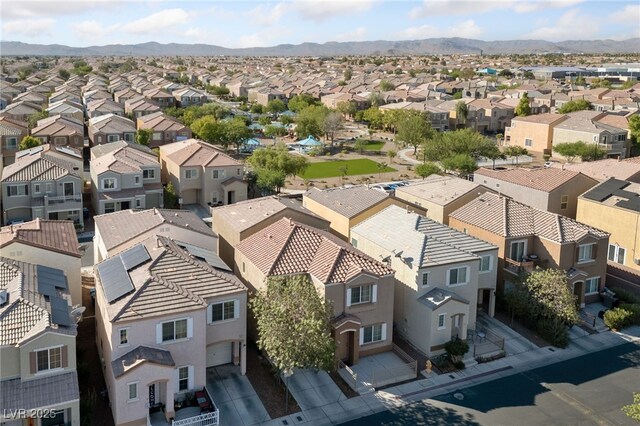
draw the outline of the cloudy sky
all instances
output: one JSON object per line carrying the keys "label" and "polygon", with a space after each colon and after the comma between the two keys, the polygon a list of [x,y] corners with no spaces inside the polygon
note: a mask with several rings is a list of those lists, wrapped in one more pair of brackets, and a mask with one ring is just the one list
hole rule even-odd
{"label": "cloudy sky", "polygon": [[455,36],[488,40],[521,39],[542,39],[554,41],[573,39],[623,39],[640,36],[640,1],[594,0],[436,0],[410,1],[382,0],[325,0],[237,1],[89,0],[62,1],[50,0],[0,0],[1,40],[48,44],[56,43],[74,46],[139,43],[148,41],[186,43],[206,43],[229,47],[267,46],[285,43],[378,40],[400,40]]}

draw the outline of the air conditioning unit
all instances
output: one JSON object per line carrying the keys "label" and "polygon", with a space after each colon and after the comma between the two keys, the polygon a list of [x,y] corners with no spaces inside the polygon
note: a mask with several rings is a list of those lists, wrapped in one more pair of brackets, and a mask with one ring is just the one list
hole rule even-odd
{"label": "air conditioning unit", "polygon": [[636,265],[640,265],[640,258],[634,258],[634,262]]}

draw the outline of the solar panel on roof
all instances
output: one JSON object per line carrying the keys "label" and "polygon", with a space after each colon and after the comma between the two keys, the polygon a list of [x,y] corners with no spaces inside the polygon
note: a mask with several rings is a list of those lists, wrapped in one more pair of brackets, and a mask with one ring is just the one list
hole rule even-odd
{"label": "solar panel on roof", "polygon": [[121,258],[126,271],[130,271],[130,270],[151,259],[145,247],[141,244],[139,244],[130,249],[122,253],[118,256]]}
{"label": "solar panel on roof", "polygon": [[585,198],[599,202],[601,202],[605,200],[609,197],[615,192],[629,185],[629,182],[619,180],[615,179],[609,179],[591,190],[585,193],[584,196]]}
{"label": "solar panel on roof", "polygon": [[55,296],[50,298],[51,310],[52,318],[52,322],[56,324],[66,326],[70,326],[72,323],[70,316],[70,308],[68,302],[64,299]]}
{"label": "solar panel on roof", "polygon": [[202,260],[212,266],[212,267],[226,271],[232,271],[217,254],[212,251],[204,249],[200,247],[177,241],[176,242],[177,244],[188,252],[192,256],[201,260]]}
{"label": "solar panel on roof", "polygon": [[134,290],[134,286],[120,257],[120,255],[106,260],[97,266],[97,270],[108,302],[110,303]]}
{"label": "solar panel on roof", "polygon": [[48,296],[52,296],[56,294],[56,289],[67,290],[68,288],[67,279],[62,270],[57,269],[41,265],[37,265],[36,268],[38,287],[38,292]]}

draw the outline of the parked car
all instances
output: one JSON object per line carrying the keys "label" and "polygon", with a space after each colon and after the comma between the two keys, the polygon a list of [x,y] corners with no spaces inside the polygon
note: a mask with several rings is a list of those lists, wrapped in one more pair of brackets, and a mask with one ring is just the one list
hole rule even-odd
{"label": "parked car", "polygon": [[377,184],[372,186],[373,189],[390,194],[394,192],[394,188],[389,185],[385,184]]}

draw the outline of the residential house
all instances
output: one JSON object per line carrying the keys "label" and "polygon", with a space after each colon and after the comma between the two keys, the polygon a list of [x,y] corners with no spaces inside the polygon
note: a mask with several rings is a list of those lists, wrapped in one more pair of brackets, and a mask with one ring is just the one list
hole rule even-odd
{"label": "residential house", "polygon": [[579,172],[601,182],[613,178],[620,180],[624,180],[632,182],[640,183],[640,157],[630,157],[632,158],[620,159],[610,158],[594,161],[575,163],[552,163],[552,167],[562,168],[568,170]]}
{"label": "residential house", "polygon": [[161,112],[161,109],[159,105],[143,96],[138,96],[140,97],[130,99],[125,102],[125,113],[130,116],[136,118],[141,117],[145,115]]}
{"label": "residential house", "polygon": [[160,111],[150,114],[141,116],[137,118],[137,125],[138,129],[150,129],[152,134],[149,146],[153,148],[158,147],[162,145],[192,138],[192,133],[191,129],[183,124],[175,118],[167,115]]}
{"label": "residential house", "polygon": [[628,128],[621,129],[598,121],[605,114],[597,111],[578,111],[568,114],[568,118],[554,127],[553,132],[553,145],[582,141],[590,145],[596,146],[604,150],[608,157],[625,158],[629,156],[627,142]]}
{"label": "residential house", "polygon": [[440,223],[447,225],[449,218],[449,214],[466,204],[488,190],[486,187],[468,180],[452,176],[432,175],[420,181],[415,181],[404,187],[397,187],[395,191],[395,197],[399,199],[420,207],[426,211],[425,216]]}
{"label": "residential house", "polygon": [[218,234],[217,253],[224,262],[231,266],[234,262],[235,246],[245,239],[275,222],[285,217],[318,229],[329,230],[329,222],[303,207],[301,198],[294,196],[287,196],[279,195],[262,197],[244,201],[225,206],[216,207],[211,209],[213,230]]}
{"label": "residential house", "polygon": [[505,289],[511,288],[523,272],[532,272],[535,267],[560,269],[566,271],[569,283],[581,306],[599,300],[599,293],[604,289],[606,278],[606,252],[609,240],[609,234],[564,216],[536,209],[503,196],[487,192],[451,214],[449,225],[454,228],[498,246],[498,293],[503,295]]}
{"label": "residential house", "polygon": [[171,182],[176,192],[184,204],[199,204],[204,207],[232,204],[247,199],[247,183],[243,180],[244,174],[244,167],[242,163],[229,156],[219,149],[212,145],[196,139],[190,139],[160,146],[160,160],[162,171],[162,180],[166,183]]}
{"label": "residential house", "polygon": [[483,310],[490,316],[494,316],[498,247],[453,229],[440,223],[415,213],[410,213],[397,206],[389,206],[352,228],[351,237],[354,245],[370,256],[387,262],[388,266],[396,271],[394,310],[395,330],[417,348],[429,356],[443,352],[445,343],[456,337],[464,340],[467,336],[467,329],[474,329],[478,310]]}
{"label": "residential house", "polygon": [[194,105],[201,105],[207,102],[207,97],[205,93],[188,87],[184,88],[181,88],[173,91],[172,94],[176,100],[176,106],[183,107]]}
{"label": "residential house", "polygon": [[81,254],[79,250],[79,245],[74,225],[69,221],[36,219],[32,221],[19,224],[10,225],[0,228],[0,247],[3,257],[23,262],[36,263],[44,267],[60,269],[64,272],[68,285],[66,289],[71,297],[72,305],[82,304],[81,271]]}
{"label": "residential house", "polygon": [[15,160],[15,155],[18,150],[19,144],[22,139],[28,135],[28,130],[27,123],[9,118],[10,117],[0,116],[0,150],[2,158],[2,166],[0,170],[1,173],[3,167],[13,163]]}
{"label": "residential house", "polygon": [[[192,254],[173,240],[162,236],[152,236],[96,265],[96,343],[104,368],[104,374],[115,424],[150,424],[150,412],[158,409],[163,421],[187,419],[193,423],[218,424],[219,411],[205,387],[208,367],[231,363],[238,364],[243,375],[246,370],[246,312],[247,288],[223,265],[213,266],[200,258],[206,253]],[[196,412],[180,410],[181,402],[197,391],[204,391],[203,397],[208,406]]]}
{"label": "residential house", "polygon": [[136,129],[133,121],[113,114],[108,114],[92,118],[88,122],[88,136],[92,146],[100,144],[122,140],[133,142],[135,138]]}
{"label": "residential house", "polygon": [[131,209],[145,209],[157,207],[163,207],[163,189],[160,180],[160,165],[155,154],[148,148],[132,143],[121,142],[112,150],[98,149],[92,148],[92,160],[90,165],[93,209],[96,215]]}
{"label": "residential house", "polygon": [[84,120],[84,107],[79,103],[69,100],[62,100],[54,103],[50,103],[46,110],[49,116],[59,115],[65,118],[68,118],[82,123]]}
{"label": "residential house", "polygon": [[[269,277],[305,275],[312,281],[320,296],[332,304],[334,316],[334,336],[336,340],[336,358],[352,365],[358,363],[361,357],[392,350],[394,280],[393,270],[331,234],[296,222],[287,218],[283,218],[248,237],[238,244],[235,251],[235,265],[240,265],[235,272],[252,291],[265,289]],[[249,329],[250,337],[257,338],[256,329]]]}
{"label": "residential house", "polygon": [[538,115],[522,116],[514,117],[511,121],[511,125],[505,128],[505,135],[504,146],[518,146],[526,149],[531,153],[541,155],[545,154],[552,155],[552,146],[554,135],[554,127],[568,119],[568,115],[554,114],[540,114]]}
{"label": "residential house", "polygon": [[506,195],[514,200],[528,205],[532,207],[576,219],[576,209],[578,196],[597,184],[597,180],[578,172],[557,168],[521,168],[497,170],[485,168],[478,169],[474,175],[474,183],[482,185],[498,193]]}
{"label": "residential house", "polygon": [[17,101],[10,104],[4,109],[0,111],[0,116],[4,116],[18,121],[24,121],[26,122],[31,115],[41,112],[43,110],[40,106],[24,101]]}
{"label": "residential house", "polygon": [[386,193],[363,185],[344,187],[321,190],[313,187],[303,194],[303,206],[310,211],[330,222],[330,231],[345,240],[349,242],[350,229],[367,218],[393,204],[422,213],[425,211],[418,206],[414,205],[409,206],[407,202],[390,196]]}
{"label": "residential house", "polygon": [[65,146],[77,149],[82,150],[84,145],[84,126],[82,122],[70,117],[64,117],[60,115],[54,115],[38,121],[36,126],[31,131],[31,136],[37,138],[44,144],[48,143],[57,146]]}
{"label": "residential house", "polygon": [[11,222],[26,221],[38,218],[56,220],[71,220],[79,229],[83,228],[82,201],[82,191],[83,183],[81,175],[82,159],[78,154],[71,151],[67,153],[57,151],[53,146],[40,146],[27,150],[18,152],[14,163],[4,168],[2,172],[2,194],[3,220],[6,225]]}
{"label": "residential house", "polygon": [[114,101],[110,99],[102,98],[104,99],[99,99],[93,100],[86,104],[86,115],[88,119],[89,119],[106,115],[111,114],[124,117],[125,115],[125,110],[123,104],[119,102]]}
{"label": "residential house", "polygon": [[168,92],[159,88],[152,89],[146,90],[143,93],[145,97],[158,105],[163,108],[170,108],[175,106],[176,100],[174,96]]}
{"label": "residential house", "polygon": [[189,210],[174,210],[153,208],[145,210],[123,210],[108,214],[95,216],[94,260],[96,264],[103,260],[129,248],[154,235],[159,235],[167,237],[179,242],[183,242],[215,252],[218,243],[216,235],[208,225],[204,222],[193,212]]}
{"label": "residential house", "polygon": [[622,265],[640,273],[640,183],[627,181],[611,178],[588,190],[578,198],[578,205],[576,218],[581,222],[610,233],[609,244],[607,252],[607,258],[609,262]]}
{"label": "residential house", "polygon": [[63,271],[37,264],[0,257],[0,357],[2,364],[0,371],[0,404],[3,410],[0,414],[0,423],[10,425],[58,425],[80,426],[80,407],[76,361],[76,323],[71,313],[67,278]]}

